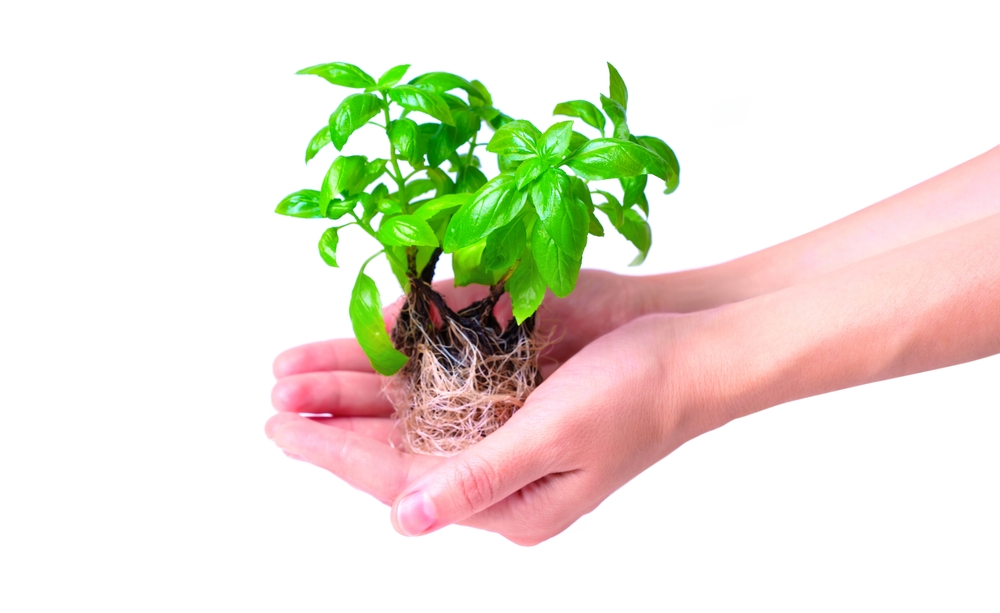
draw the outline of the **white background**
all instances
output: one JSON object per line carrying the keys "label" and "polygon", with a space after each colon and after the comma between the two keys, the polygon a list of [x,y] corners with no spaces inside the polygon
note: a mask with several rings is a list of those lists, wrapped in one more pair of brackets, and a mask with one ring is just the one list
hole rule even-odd
{"label": "white background", "polygon": [[[277,217],[272,208],[288,192],[318,185],[332,150],[304,168],[301,152],[346,91],[295,70],[326,61],[352,61],[375,75],[398,63],[411,62],[411,74],[440,69],[483,80],[504,112],[547,126],[555,102],[606,93],[606,59],[616,64],[630,87],[630,126],[665,138],[677,151],[684,172],[677,194],[652,198],[653,251],[641,269],[626,269],[634,250],[621,239],[596,240],[584,264],[635,275],[677,270],[724,261],[814,229],[982,153],[1000,142],[1000,21],[996,2],[882,3],[636,3],[482,3],[431,1],[394,5],[390,2],[252,3],[5,3],[0,12],[0,206],[0,402],[4,411],[0,449],[0,609],[6,611],[735,610],[995,610],[1000,607],[999,358],[808,399],[754,415],[693,441],[630,483],[560,536],[535,548],[520,548],[496,536],[455,527],[421,539],[404,539],[391,529],[386,508],[320,469],[288,460],[264,438],[273,355],[294,344],[350,334],[346,302],[356,266],[374,247],[360,238],[344,239],[343,271],[326,268],[315,251],[323,223]],[[375,133],[352,138],[347,150],[364,153],[385,148]],[[372,267],[387,300],[398,293],[383,263]]]}

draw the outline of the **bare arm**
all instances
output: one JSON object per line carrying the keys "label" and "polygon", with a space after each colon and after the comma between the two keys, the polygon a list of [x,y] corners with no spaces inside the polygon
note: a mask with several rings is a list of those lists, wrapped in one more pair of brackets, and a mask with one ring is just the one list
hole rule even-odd
{"label": "bare arm", "polygon": [[643,278],[644,312],[690,312],[747,299],[812,280],[852,264],[995,214],[1000,213],[1000,145],[975,158],[911,188],[812,232],[735,260],[706,268]]}

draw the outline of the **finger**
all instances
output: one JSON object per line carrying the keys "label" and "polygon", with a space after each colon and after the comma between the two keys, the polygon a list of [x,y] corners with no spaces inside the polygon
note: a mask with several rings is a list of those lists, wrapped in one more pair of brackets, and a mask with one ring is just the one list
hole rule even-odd
{"label": "finger", "polygon": [[303,345],[285,351],[278,355],[273,364],[273,371],[276,378],[281,378],[291,375],[309,372],[332,371],[353,371],[370,373],[374,372],[366,355],[355,339],[336,339]]}
{"label": "finger", "polygon": [[336,415],[375,416],[389,416],[393,411],[393,407],[381,390],[382,379],[374,374],[345,371],[319,372],[290,375],[278,380],[272,390],[272,404],[277,411],[300,413],[328,413]]}
{"label": "finger", "polygon": [[301,457],[307,461],[328,470],[354,487],[366,492],[386,504],[391,504],[405,484],[415,458],[383,444],[349,431],[320,424],[300,416],[285,420],[273,430],[273,442],[283,450]]}
{"label": "finger", "polygon": [[544,425],[529,418],[521,418],[523,410],[517,413],[500,429],[460,454],[446,460],[410,484],[396,499],[391,516],[394,527],[403,535],[412,536],[426,533],[450,524],[460,522],[500,501],[525,486],[550,473],[555,461],[555,446],[550,443],[551,433],[547,433]]}
{"label": "finger", "polygon": [[384,444],[396,444],[396,420],[391,418],[367,417],[311,417],[311,421],[330,427],[334,427],[357,434]]}

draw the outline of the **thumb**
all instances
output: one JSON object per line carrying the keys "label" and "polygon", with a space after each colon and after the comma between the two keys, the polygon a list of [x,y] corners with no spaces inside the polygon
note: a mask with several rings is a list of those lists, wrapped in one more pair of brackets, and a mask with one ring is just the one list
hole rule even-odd
{"label": "thumb", "polygon": [[550,473],[555,459],[554,446],[545,444],[544,428],[527,428],[519,410],[503,427],[463,452],[440,463],[408,486],[396,499],[391,512],[393,527],[404,536],[421,535],[464,520],[502,500],[511,494]]}

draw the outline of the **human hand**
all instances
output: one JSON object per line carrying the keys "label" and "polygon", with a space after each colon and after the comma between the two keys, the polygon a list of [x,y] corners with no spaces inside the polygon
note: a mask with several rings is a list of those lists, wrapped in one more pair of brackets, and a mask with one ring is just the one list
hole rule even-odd
{"label": "human hand", "polygon": [[[661,315],[640,318],[594,341],[568,360],[530,395],[525,404],[501,429],[456,457],[446,458],[405,454],[387,443],[393,427],[389,403],[378,397],[375,379],[365,387],[340,383],[326,388],[335,391],[323,404],[308,406],[305,411],[347,415],[329,418],[305,418],[294,412],[282,412],[268,420],[267,435],[288,454],[326,469],[392,507],[392,521],[399,533],[416,536],[456,523],[494,531],[519,544],[534,544],[556,535],[630,479],[694,436],[719,425],[709,414],[692,411],[694,394],[682,382],[691,380],[677,342],[682,316]],[[305,355],[294,358],[305,369],[331,366],[317,353],[318,361]],[[350,377],[372,376],[353,371]]]}

